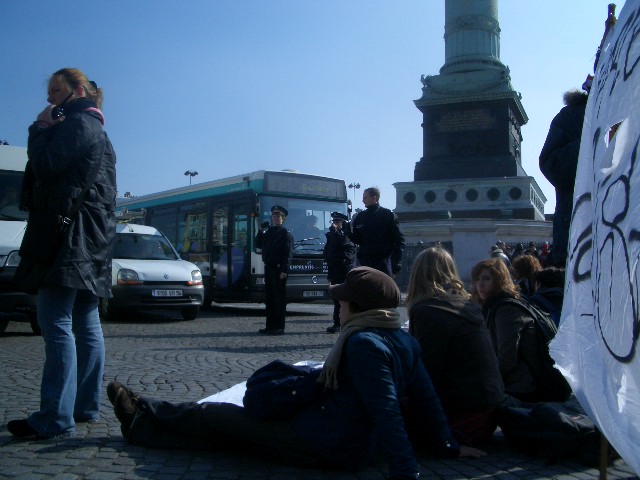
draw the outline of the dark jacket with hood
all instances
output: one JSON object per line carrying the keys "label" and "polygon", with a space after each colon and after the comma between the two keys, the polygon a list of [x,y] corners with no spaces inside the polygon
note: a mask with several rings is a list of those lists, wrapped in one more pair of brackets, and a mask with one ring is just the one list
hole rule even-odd
{"label": "dark jacket with hood", "polygon": [[[28,147],[28,159],[22,189],[22,208],[29,210],[28,226],[20,249],[21,262],[16,274],[17,282],[33,286],[52,285],[89,290],[100,297],[109,297],[111,293],[111,264],[113,245],[115,239],[116,157],[111,144],[103,128],[103,116],[91,99],[81,98],[65,105],[65,117],[63,121],[45,129],[36,122],[29,128]],[[43,241],[50,241],[56,230],[51,227],[51,218],[68,214],[91,174],[97,169],[95,180],[87,192],[83,202],[63,236],[61,245],[52,262],[43,262],[38,255]]]}
{"label": "dark jacket with hood", "polygon": [[446,412],[470,413],[481,411],[499,404],[504,400],[505,392],[496,357],[480,306],[476,303],[452,291],[447,295],[438,296],[417,304],[411,308],[410,315],[409,331],[419,342],[422,353],[422,359]]}
{"label": "dark jacket with hood", "polygon": [[542,173],[555,188],[556,202],[553,225],[553,248],[551,254],[553,265],[564,267],[566,262],[569,236],[569,230],[573,205],[573,196],[583,123],[588,96],[580,92],[571,92],[564,95],[566,106],[562,108],[552,121],[546,140],[539,157],[539,166]]}

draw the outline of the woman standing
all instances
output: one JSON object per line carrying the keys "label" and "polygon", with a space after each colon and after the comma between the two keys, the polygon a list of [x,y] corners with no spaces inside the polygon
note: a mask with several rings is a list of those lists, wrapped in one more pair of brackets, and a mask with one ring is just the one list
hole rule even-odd
{"label": "woman standing", "polygon": [[445,249],[435,247],[426,249],[418,256],[413,264],[406,302],[410,320],[408,332],[419,341],[423,361],[446,413],[450,427],[457,440],[463,444],[476,444],[488,440],[497,427],[496,413],[505,398],[504,388],[493,347],[486,327],[480,306],[471,299],[458,275],[453,258]]}
{"label": "woman standing", "polygon": [[506,392],[517,399],[527,402],[544,401],[539,395],[535,377],[542,364],[537,343],[537,336],[533,317],[524,309],[508,301],[508,299],[520,299],[518,288],[513,282],[509,272],[503,262],[497,258],[482,261],[475,265],[471,272],[472,286],[471,294],[474,300],[481,304],[493,344]]}
{"label": "woman standing", "polygon": [[[115,153],[103,128],[104,118],[100,109],[103,91],[80,70],[65,68],[53,73],[48,84],[48,105],[38,116],[36,121],[29,127],[28,158],[22,189],[21,207],[29,211],[29,220],[20,251],[21,261],[15,280],[26,289],[38,292],[37,309],[38,322],[45,344],[45,362],[42,376],[40,410],[23,419],[10,421],[7,429],[15,436],[26,438],[43,438],[74,433],[76,422],[92,422],[98,420],[104,357],[104,342],[98,312],[98,298],[111,296],[111,254],[115,233],[115,206],[116,188]],[[56,247],[47,251],[44,238]]]}

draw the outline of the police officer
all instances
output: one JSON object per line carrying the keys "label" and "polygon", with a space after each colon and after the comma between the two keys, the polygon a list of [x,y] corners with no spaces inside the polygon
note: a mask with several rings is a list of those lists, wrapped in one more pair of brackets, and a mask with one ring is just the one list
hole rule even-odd
{"label": "police officer", "polygon": [[[328,273],[327,277],[331,285],[344,283],[347,273],[354,267],[355,253],[355,246],[347,236],[343,230],[343,223],[348,222],[348,217],[342,213],[336,212],[331,212],[332,224],[326,234],[326,243],[323,250],[324,258],[327,263]],[[327,328],[327,333],[335,333],[340,332],[340,305],[339,301],[334,299],[333,321],[333,325]]]}
{"label": "police officer", "polygon": [[348,234],[350,239],[359,246],[357,256],[360,265],[377,269],[393,277],[401,271],[401,258],[405,243],[404,236],[400,230],[397,216],[390,210],[379,205],[380,191],[375,187],[369,187],[363,191],[363,202],[366,209],[355,216],[352,223],[352,231]]}
{"label": "police officer", "polygon": [[262,249],[262,257],[265,267],[265,289],[266,319],[266,328],[260,329],[258,333],[270,335],[280,335],[284,333],[286,309],[286,286],[289,266],[292,260],[293,250],[293,237],[283,224],[288,212],[284,207],[276,205],[271,208],[271,227],[268,222],[263,223],[255,239],[255,246]]}

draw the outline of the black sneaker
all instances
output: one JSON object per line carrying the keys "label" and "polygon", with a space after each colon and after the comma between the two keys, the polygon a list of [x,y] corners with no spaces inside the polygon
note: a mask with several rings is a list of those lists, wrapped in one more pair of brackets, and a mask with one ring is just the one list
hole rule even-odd
{"label": "black sneaker", "polygon": [[46,437],[39,434],[36,430],[31,427],[26,418],[21,420],[13,420],[8,422],[7,427],[8,431],[14,436],[27,440],[36,440],[46,438]]}
{"label": "black sneaker", "polygon": [[338,333],[341,331],[341,327],[338,323],[338,325],[334,324],[326,329],[327,333]]}
{"label": "black sneaker", "polygon": [[267,331],[267,335],[277,336],[278,335],[283,335],[284,333],[284,329],[273,329]]}

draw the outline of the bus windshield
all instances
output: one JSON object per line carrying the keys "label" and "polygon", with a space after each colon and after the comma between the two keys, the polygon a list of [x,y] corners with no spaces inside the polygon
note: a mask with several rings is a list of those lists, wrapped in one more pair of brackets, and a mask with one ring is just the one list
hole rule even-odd
{"label": "bus windshield", "polygon": [[328,230],[331,224],[331,213],[335,211],[346,214],[346,204],[338,202],[330,202],[306,199],[286,198],[267,196],[260,196],[260,223],[271,221],[271,206],[278,205],[284,207],[289,212],[285,222],[285,227],[291,232],[294,242],[294,255],[315,256],[322,256]]}

